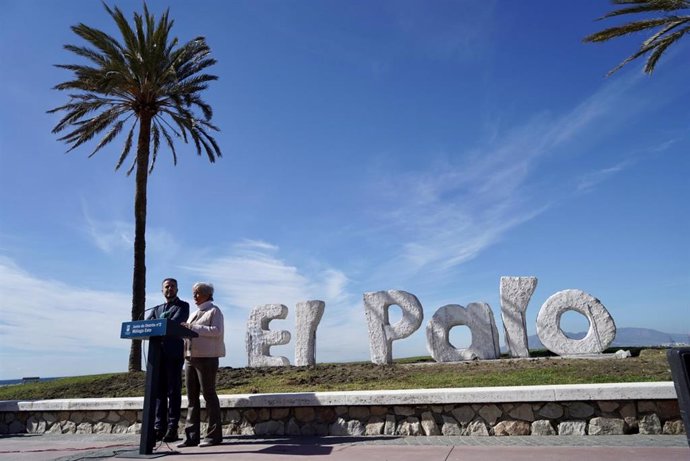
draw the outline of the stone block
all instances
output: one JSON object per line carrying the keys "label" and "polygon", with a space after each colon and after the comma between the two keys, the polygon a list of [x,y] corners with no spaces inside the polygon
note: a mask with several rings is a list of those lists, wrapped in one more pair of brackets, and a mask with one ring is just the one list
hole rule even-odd
{"label": "stone block", "polygon": [[117,424],[113,425],[111,433],[116,434],[127,434],[130,426],[129,425],[121,424]]}
{"label": "stone block", "polygon": [[113,426],[112,424],[104,422],[99,422],[93,425],[93,433],[104,434],[109,434],[112,432]]}
{"label": "stone block", "polygon": [[286,435],[293,436],[297,436],[301,435],[301,429],[295,418],[290,418],[286,426]]}
{"label": "stone block", "polygon": [[[478,412],[479,416],[483,418],[489,425],[494,425],[498,419],[502,416],[502,411],[496,405],[492,404],[483,405]],[[468,421],[472,419],[474,415],[469,417]]]}
{"label": "stone block", "polygon": [[369,407],[363,406],[352,406],[349,410],[349,415],[351,419],[357,419],[363,421],[369,418],[370,414]]}
{"label": "stone block", "polygon": [[594,408],[589,404],[581,402],[574,402],[567,405],[568,411],[568,416],[572,418],[581,419],[587,418],[595,414]]}
{"label": "stone block", "polygon": [[297,421],[304,422],[302,423],[310,422],[314,421],[316,417],[316,414],[313,407],[296,407],[294,410],[294,415]]}
{"label": "stone block", "polygon": [[619,402],[613,401],[600,401],[599,400],[598,405],[601,411],[605,413],[612,413],[616,411],[620,406]]}
{"label": "stone block", "polygon": [[555,403],[549,402],[542,407],[538,412],[539,415],[550,420],[557,419],[561,418],[564,414],[563,407],[560,405]]}
{"label": "stone block", "polygon": [[660,400],[656,402],[657,411],[655,412],[661,420],[666,420],[675,419],[680,417],[680,411],[678,401],[677,399],[673,400]]}
{"label": "stone block", "polygon": [[76,428],[76,434],[92,434],[93,432],[93,426],[91,423],[85,422],[81,422],[83,423],[78,424]]}
{"label": "stone block", "polygon": [[272,408],[270,411],[270,418],[274,420],[280,420],[285,419],[289,415],[290,409],[288,408]]}
{"label": "stone block", "polygon": [[64,421],[62,425],[62,433],[65,434],[72,434],[76,433],[77,425],[72,421]]}
{"label": "stone block", "polygon": [[422,435],[421,430],[421,425],[418,417],[410,416],[404,420],[399,423],[396,431],[397,435],[408,436],[417,436]]}
{"label": "stone block", "polygon": [[35,416],[31,416],[27,419],[26,426],[26,432],[31,433],[41,434],[45,432],[47,426],[46,421],[42,420]]}
{"label": "stone block", "polygon": [[58,422],[57,415],[53,412],[42,412],[42,419],[51,424],[56,422],[57,420]]}
{"label": "stone block", "polygon": [[634,402],[626,402],[621,405],[619,411],[620,416],[626,419],[630,417],[631,418],[635,419],[637,415],[636,407]]}
{"label": "stone block", "polygon": [[281,421],[268,421],[257,423],[254,427],[254,431],[255,435],[259,436],[263,436],[274,435],[281,436],[285,435],[285,424]]}
{"label": "stone block", "polygon": [[[270,420],[271,418],[271,413],[269,408],[260,408],[257,412],[257,420],[261,422]],[[202,421],[206,419],[202,414]]]}
{"label": "stone block", "polygon": [[239,434],[239,427],[237,423],[236,422],[233,422],[222,425],[222,432],[223,436],[230,436]]}
{"label": "stone block", "polygon": [[480,420],[474,420],[467,425],[465,433],[469,436],[489,436],[490,434],[488,429],[484,421]]}
{"label": "stone block", "polygon": [[72,421],[77,424],[84,422],[86,417],[85,412],[81,411],[72,411],[70,415],[70,421]]}
{"label": "stone block", "polygon": [[531,404],[519,404],[514,407],[509,413],[509,417],[519,420],[530,422],[534,421],[534,415]]}
{"label": "stone block", "polygon": [[251,436],[255,435],[254,426],[246,421],[243,421],[240,425],[240,434],[243,435]]}
{"label": "stone block", "polygon": [[249,409],[244,411],[243,415],[245,420],[251,423],[257,422],[258,418],[258,414],[255,409],[251,408]]}
{"label": "stone block", "polygon": [[233,409],[231,410],[226,410],[224,413],[224,421],[234,423],[239,423],[241,420],[241,416],[238,410]]}
{"label": "stone block", "polygon": [[588,427],[588,431],[589,435],[623,435],[624,431],[625,423],[623,419],[613,418],[595,417],[590,420]]}
{"label": "stone block", "polygon": [[674,420],[672,421],[665,421],[663,428],[663,434],[674,435],[678,435],[685,434],[685,429],[682,420]]}
{"label": "stone block", "polygon": [[92,422],[99,422],[104,420],[107,416],[107,412],[103,411],[94,411],[89,413],[89,420]]}
{"label": "stone block", "polygon": [[652,413],[653,414],[648,414],[641,417],[638,424],[640,434],[662,434],[662,427],[661,422],[659,418],[656,414]]}
{"label": "stone block", "polygon": [[586,435],[586,431],[587,423],[584,421],[564,421],[558,424],[558,435],[563,435],[567,436],[572,435],[581,436]]}
{"label": "stone block", "polygon": [[134,423],[129,426],[127,430],[127,433],[132,434],[140,434],[141,432],[141,428],[142,424],[140,423]]}
{"label": "stone block", "polygon": [[[109,411],[107,415],[104,419],[105,422],[112,423],[116,423],[120,421],[121,417],[116,411]],[[136,420],[131,419],[132,414],[128,416],[130,416],[129,422],[132,423],[132,422],[136,422]]]}
{"label": "stone block", "polygon": [[461,423],[468,423],[473,420],[476,414],[474,410],[470,406],[464,405],[453,409],[451,413],[456,420]]}
{"label": "stone block", "polygon": [[430,436],[436,436],[441,434],[440,430],[436,422],[432,413],[428,411],[421,414],[421,425],[425,435]]}
{"label": "stone block", "polygon": [[366,423],[365,430],[365,435],[382,435],[385,423],[385,422],[382,418],[378,417],[373,417]]}
{"label": "stone block", "polygon": [[381,417],[385,416],[388,412],[388,408],[384,406],[372,406],[371,408],[370,406],[370,411],[371,415],[376,416],[381,416]]}
{"label": "stone block", "polygon": [[46,433],[51,434],[61,434],[62,432],[62,426],[61,422],[55,422],[47,429]]}
{"label": "stone block", "polygon": [[333,407],[321,407],[316,410],[317,417],[317,421],[322,423],[329,424],[335,421],[337,416]]}
{"label": "stone block", "polygon": [[655,413],[657,410],[656,402],[652,401],[639,401],[637,404],[638,408],[638,412],[642,414],[651,413]]}
{"label": "stone block", "polygon": [[395,406],[394,408],[394,412],[396,415],[403,416],[410,416],[415,415],[415,408],[407,406]]}
{"label": "stone block", "polygon": [[442,414],[443,412],[443,406],[439,405],[431,405],[430,408],[431,412],[437,414]]}
{"label": "stone block", "polygon": [[330,425],[329,430],[329,435],[344,436],[360,436],[364,435],[365,431],[364,427],[360,421],[356,420],[345,421],[343,418],[338,418],[334,423]]}
{"label": "stone block", "polygon": [[392,415],[387,415],[385,419],[384,429],[383,433],[386,435],[394,435],[396,432],[397,427],[396,422],[396,418]]}
{"label": "stone block", "polygon": [[441,433],[445,436],[459,436],[463,435],[463,430],[459,423],[452,417],[446,415],[442,415],[443,423],[441,429]]}
{"label": "stone block", "polygon": [[523,436],[530,435],[531,426],[529,422],[524,421],[506,420],[507,421],[502,421],[496,424],[493,429],[495,436]]}
{"label": "stone block", "polygon": [[337,406],[336,405],[335,410],[336,415],[341,416],[347,416],[349,413],[349,408],[346,406]]}
{"label": "stone block", "polygon": [[549,420],[536,420],[531,425],[531,435],[538,436],[549,436],[556,435],[556,432]]}
{"label": "stone block", "polygon": [[312,436],[316,435],[316,429],[313,423],[306,423],[305,424],[301,426],[301,435],[306,436]]}

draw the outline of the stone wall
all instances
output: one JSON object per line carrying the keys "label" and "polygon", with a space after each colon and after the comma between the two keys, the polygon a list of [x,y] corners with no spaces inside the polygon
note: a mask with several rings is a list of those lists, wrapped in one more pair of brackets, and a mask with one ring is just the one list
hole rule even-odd
{"label": "stone wall", "polygon": [[[684,430],[676,400],[625,401],[505,403],[499,404],[392,406],[348,406],[249,408],[231,408],[222,410],[224,435],[280,435],[299,436],[322,435],[393,435],[416,436],[445,435],[485,436],[558,435],[684,434]],[[139,433],[141,426],[142,411],[123,410],[97,411],[79,410],[71,411],[3,412],[0,421],[0,434],[17,433]]]}
{"label": "stone wall", "polygon": [[[548,386],[528,386],[512,388],[491,388],[285,394],[265,394],[221,396],[224,435],[292,436],[331,435],[373,436],[378,435],[426,436],[439,435],[491,436],[558,435],[685,434],[672,382],[614,385]],[[141,426],[143,399],[95,399],[25,402],[0,402],[0,434],[19,433],[139,433]]]}

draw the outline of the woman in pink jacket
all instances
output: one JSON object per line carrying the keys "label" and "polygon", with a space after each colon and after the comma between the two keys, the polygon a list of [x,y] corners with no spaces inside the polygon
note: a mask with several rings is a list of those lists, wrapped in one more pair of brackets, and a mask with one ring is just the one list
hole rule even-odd
{"label": "woman in pink jacket", "polygon": [[[214,287],[209,283],[199,282],[193,285],[193,296],[198,310],[191,314],[187,322],[182,324],[199,335],[195,338],[185,338],[185,379],[187,391],[188,405],[187,416],[185,428],[186,440],[177,447],[204,446],[210,446],[222,443],[222,427],[219,401],[216,391],[216,377],[219,365],[219,357],[225,357],[224,332],[224,322],[222,313],[218,307],[213,304]],[[204,438],[200,442],[200,391],[204,398],[208,419],[208,428]]]}

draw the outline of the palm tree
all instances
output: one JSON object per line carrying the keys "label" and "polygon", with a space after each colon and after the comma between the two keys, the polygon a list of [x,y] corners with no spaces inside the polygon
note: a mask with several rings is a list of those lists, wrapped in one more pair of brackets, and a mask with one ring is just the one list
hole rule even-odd
{"label": "palm tree", "polygon": [[[70,91],[69,102],[48,112],[65,112],[64,116],[53,129],[53,133],[68,132],[58,139],[69,145],[69,152],[98,135],[103,134],[89,158],[112,141],[125,129],[124,147],[116,164],[117,171],[128,158],[133,144],[134,131],[138,128],[136,154],[128,170],[127,175],[136,169],[135,180],[136,185],[134,210],[135,225],[132,309],[132,320],[142,319],[145,307],[146,268],[145,263],[145,236],[147,209],[147,179],[154,166],[163,139],[171,151],[174,165],[178,162],[173,137],[181,138],[186,144],[191,137],[199,156],[204,152],[210,162],[221,156],[220,148],[208,131],[219,131],[211,122],[212,108],[198,96],[216,76],[200,73],[217,62],[210,57],[210,50],[203,37],[198,37],[179,47],[177,39],[169,36],[173,23],[166,10],[157,23],[144,4],[144,15],[135,13],[132,28],[118,8],[111,9],[104,2],[104,7],[115,22],[122,37],[122,43],[101,31],[82,24],[72,27],[73,32],[87,42],[88,46],[64,45],[66,49],[84,59],[88,64],[56,65],[74,73],[73,80],[58,84],[53,89]],[[141,342],[133,340],[128,365],[129,371],[141,371]]]}
{"label": "palm tree", "polygon": [[610,71],[608,75],[612,74],[628,63],[639,57],[647,55],[644,72],[649,74],[653,72],[659,59],[668,48],[686,34],[690,32],[690,0],[611,0],[612,4],[623,5],[631,5],[609,12],[599,20],[629,14],[665,13],[658,17],[649,17],[606,29],[588,36],[583,41],[588,42],[602,42],[629,34],[642,31],[655,31],[648,39],[644,41],[638,50]]}

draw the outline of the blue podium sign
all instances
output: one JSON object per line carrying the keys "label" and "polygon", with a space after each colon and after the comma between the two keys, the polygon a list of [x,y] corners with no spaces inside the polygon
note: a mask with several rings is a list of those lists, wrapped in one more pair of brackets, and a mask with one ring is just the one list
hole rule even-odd
{"label": "blue podium sign", "polygon": [[198,334],[169,319],[153,319],[149,320],[144,320],[123,322],[121,326],[121,339],[127,339],[138,340],[147,339],[151,337],[197,337]]}

